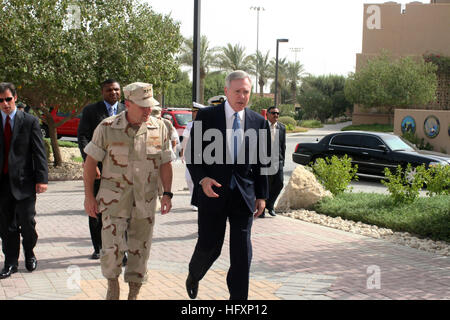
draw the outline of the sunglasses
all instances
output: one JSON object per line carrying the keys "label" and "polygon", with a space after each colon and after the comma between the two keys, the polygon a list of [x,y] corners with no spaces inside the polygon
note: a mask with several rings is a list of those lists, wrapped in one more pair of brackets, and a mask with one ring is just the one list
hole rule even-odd
{"label": "sunglasses", "polygon": [[270,114],[277,115],[281,114],[278,112],[270,112]]}
{"label": "sunglasses", "polygon": [[0,98],[0,103],[3,103],[4,101],[9,102],[14,98],[12,97],[9,97],[5,98]]}

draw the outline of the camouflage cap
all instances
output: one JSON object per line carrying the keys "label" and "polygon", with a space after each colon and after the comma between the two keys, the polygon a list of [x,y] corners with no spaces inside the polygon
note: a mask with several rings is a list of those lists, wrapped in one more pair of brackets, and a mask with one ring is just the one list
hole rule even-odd
{"label": "camouflage cap", "polygon": [[140,82],[136,82],[128,85],[123,88],[124,95],[125,99],[130,100],[138,105],[142,107],[153,107],[159,105],[159,102],[153,98],[153,93],[152,84],[144,83]]}

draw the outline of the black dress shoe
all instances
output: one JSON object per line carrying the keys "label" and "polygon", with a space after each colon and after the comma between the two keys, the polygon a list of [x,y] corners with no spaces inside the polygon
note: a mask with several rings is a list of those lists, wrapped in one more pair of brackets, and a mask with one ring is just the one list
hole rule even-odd
{"label": "black dress shoe", "polygon": [[198,286],[199,282],[197,281],[189,274],[187,279],[186,282],[186,286],[187,292],[189,296],[191,299],[195,299],[197,295],[198,291]]}
{"label": "black dress shoe", "polygon": [[31,256],[33,257],[27,258],[25,260],[25,265],[27,270],[31,272],[35,270],[37,267],[37,260],[35,256]]}
{"label": "black dress shoe", "polygon": [[0,273],[0,279],[2,279],[7,278],[11,276],[11,274],[16,273],[18,270],[17,265],[11,266],[5,265],[1,272]]}
{"label": "black dress shoe", "polygon": [[90,259],[96,260],[100,259],[100,254],[99,252],[95,252],[91,255]]}
{"label": "black dress shoe", "polygon": [[257,217],[259,218],[265,218],[265,212],[262,213],[262,214]]}
{"label": "black dress shoe", "polygon": [[268,213],[272,216],[276,216],[276,214],[274,210],[273,209],[269,209],[271,210],[268,210]]}
{"label": "black dress shoe", "polygon": [[125,251],[122,263],[122,266],[126,267],[125,266],[127,265],[128,257],[128,253],[126,252]]}

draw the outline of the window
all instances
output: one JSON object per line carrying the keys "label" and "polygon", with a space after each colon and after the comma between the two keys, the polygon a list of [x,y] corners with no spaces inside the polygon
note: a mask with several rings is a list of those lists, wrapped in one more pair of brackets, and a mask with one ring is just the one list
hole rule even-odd
{"label": "window", "polygon": [[384,144],[379,138],[371,136],[363,136],[361,139],[361,146],[364,148],[366,148],[378,150],[384,150],[379,146]]}
{"label": "window", "polygon": [[360,136],[358,135],[353,135],[348,134],[344,135],[338,135],[332,138],[330,142],[330,145],[334,145],[350,147],[359,147],[360,145]]}

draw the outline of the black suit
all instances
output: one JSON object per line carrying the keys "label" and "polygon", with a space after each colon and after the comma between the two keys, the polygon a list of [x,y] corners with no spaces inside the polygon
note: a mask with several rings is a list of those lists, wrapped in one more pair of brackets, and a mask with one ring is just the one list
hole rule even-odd
{"label": "black suit", "polygon": [[[83,160],[86,161],[86,154],[84,151],[85,146],[91,141],[94,131],[100,122],[109,116],[107,108],[103,100],[96,103],[88,105],[83,109],[82,114],[77,133],[78,144]],[[99,252],[101,248],[101,228],[102,230],[101,213],[96,217],[98,218],[89,217],[89,225],[91,238],[95,252]],[[96,179],[94,183],[94,196],[97,195],[100,185],[100,179]],[[125,110],[125,106],[119,102],[117,107],[116,114],[117,114]],[[99,161],[98,166],[101,172],[102,168],[102,164]]]}
{"label": "black suit", "polygon": [[[1,190],[0,195],[0,233],[2,241],[2,249],[5,256],[5,265],[17,265],[20,251],[20,234],[22,234],[24,251],[26,259],[34,256],[33,250],[36,244],[38,237],[35,227],[35,221],[36,183],[48,184],[48,165],[39,122],[36,117],[18,110],[15,115],[8,158],[8,174],[0,173]],[[0,114],[0,120],[2,124],[0,132],[0,168],[3,168],[5,147],[3,119]]]}
{"label": "black suit", "polygon": [[[278,169],[276,173],[272,175],[268,175],[269,191],[269,196],[266,202],[266,209],[270,210],[274,209],[274,205],[276,200],[280,193],[283,187],[283,170],[285,157],[286,143],[286,129],[284,124],[277,122],[276,133],[274,139],[277,139],[278,143],[277,143],[279,150],[278,154],[279,156],[278,165],[279,165]],[[268,145],[269,155],[271,155],[271,138],[270,121],[268,121],[268,133],[269,138],[268,141]]]}
{"label": "black suit", "polygon": [[[220,255],[225,233],[227,217],[230,224],[230,267],[227,277],[227,282],[230,294],[230,299],[247,299],[248,293],[250,265],[252,256],[252,250],[250,238],[256,199],[266,199],[268,195],[267,190],[267,176],[261,174],[262,164],[259,158],[251,165],[248,156],[253,153],[257,155],[259,143],[250,143],[247,138],[240,151],[245,150],[246,160],[244,164],[227,164],[226,156],[230,157],[226,142],[226,123],[224,103],[218,106],[205,108],[198,111],[190,136],[187,156],[187,166],[191,175],[194,185],[192,204],[198,206],[198,240],[189,265],[189,272],[195,280],[200,281],[214,262]],[[208,164],[203,161],[197,162],[201,159],[195,144],[201,142],[201,154],[210,143],[195,135],[199,132],[195,129],[201,124],[202,135],[208,129],[218,129],[222,137],[221,149],[212,155],[221,157],[216,163]],[[245,112],[245,130],[254,129],[256,133],[266,130],[266,122],[263,117],[246,107]],[[213,178],[223,186],[219,188],[213,187],[214,191],[218,194],[219,198],[210,198],[205,195],[199,182],[206,177]],[[236,185],[233,190],[229,187],[233,175],[235,177]]]}

